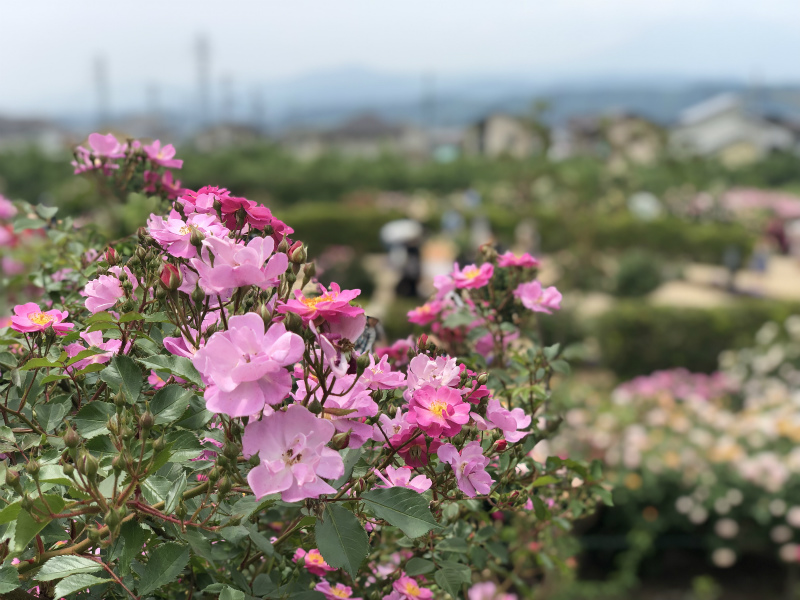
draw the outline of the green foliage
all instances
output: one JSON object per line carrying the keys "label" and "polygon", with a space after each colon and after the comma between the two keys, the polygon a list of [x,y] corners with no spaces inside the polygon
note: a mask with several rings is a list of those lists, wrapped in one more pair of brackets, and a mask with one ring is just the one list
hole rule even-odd
{"label": "green foliage", "polygon": [[377,517],[384,520],[401,529],[406,536],[413,538],[423,535],[432,529],[437,528],[438,524],[429,510],[428,501],[418,493],[410,489],[400,488],[395,489],[389,488],[372,490],[363,494],[362,498],[370,511]]}
{"label": "green foliage", "polygon": [[364,528],[352,512],[334,503],[328,503],[321,519],[317,521],[315,529],[315,537],[320,553],[331,566],[338,568],[344,568],[354,579],[370,548],[368,536]]}
{"label": "green foliage", "polygon": [[716,369],[718,356],[723,350],[740,347],[748,343],[763,323],[770,320],[781,321],[798,310],[799,305],[759,300],[740,300],[731,305],[710,309],[662,307],[636,302],[620,302],[588,327],[599,343],[603,365],[624,379],[661,369],[685,367],[695,372],[711,372]]}
{"label": "green foliage", "polygon": [[630,250],[623,254],[619,261],[618,271],[616,277],[615,294],[624,297],[631,297],[644,296],[658,288],[662,281],[661,268],[661,262],[658,257],[648,252],[636,250]]}

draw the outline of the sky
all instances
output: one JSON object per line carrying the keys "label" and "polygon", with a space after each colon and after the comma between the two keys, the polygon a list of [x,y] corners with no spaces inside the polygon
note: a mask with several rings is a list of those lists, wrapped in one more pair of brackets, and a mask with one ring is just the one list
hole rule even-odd
{"label": "sky", "polygon": [[96,1],[30,0],[0,3],[0,114],[50,115],[94,104],[93,63],[101,55],[108,66],[111,106],[120,111],[146,106],[148,89],[159,88],[168,103],[196,88],[194,52],[197,36],[205,36],[211,50],[211,71],[215,83],[226,78],[243,86],[279,82],[349,67],[403,75],[429,73],[446,79],[476,75],[539,76],[544,80],[579,80],[583,78],[671,76],[800,83],[800,0],[433,0],[135,0],[124,2]]}

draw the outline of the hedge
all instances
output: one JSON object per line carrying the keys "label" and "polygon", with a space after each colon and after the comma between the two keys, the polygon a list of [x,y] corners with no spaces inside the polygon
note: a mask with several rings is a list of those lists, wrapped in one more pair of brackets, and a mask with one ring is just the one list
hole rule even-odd
{"label": "hedge", "polygon": [[744,347],[752,343],[755,332],[767,321],[782,321],[791,314],[800,313],[800,304],[750,299],[743,299],[730,306],[711,309],[695,309],[653,306],[644,302],[630,301],[622,302],[587,325],[587,333],[596,337],[600,348],[602,365],[610,369],[622,378],[629,378],[662,369],[681,367],[697,372],[711,372],[717,369],[719,353],[727,349]]}

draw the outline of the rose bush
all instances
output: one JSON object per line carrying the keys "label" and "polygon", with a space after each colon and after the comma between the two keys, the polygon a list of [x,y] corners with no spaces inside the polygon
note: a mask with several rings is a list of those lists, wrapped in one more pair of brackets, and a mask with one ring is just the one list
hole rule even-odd
{"label": "rose bush", "polygon": [[498,254],[486,247],[481,266],[472,265],[437,280],[437,295],[424,311],[409,316],[431,324],[433,333],[374,350],[358,291],[317,285],[306,245],[264,206],[217,187],[183,190],[171,170],[182,167],[173,147],[93,134],[76,152],[75,173],[95,177],[122,196],[138,190],[160,198],[166,208],[134,236],[102,244],[69,221],[57,221],[51,211],[17,202],[12,221],[38,211],[40,221],[14,224],[40,231],[49,241],[39,254],[40,269],[32,276],[44,295],[16,306],[0,341],[0,478],[0,597],[175,598],[375,598],[409,600],[446,597],[478,599],[528,597],[549,566],[566,567],[556,538],[608,493],[600,484],[599,467],[553,456],[534,461],[530,449],[555,432],[561,419],[550,408],[550,377],[568,367],[556,347],[538,345],[535,320],[559,308],[560,294],[535,282],[536,260]]}

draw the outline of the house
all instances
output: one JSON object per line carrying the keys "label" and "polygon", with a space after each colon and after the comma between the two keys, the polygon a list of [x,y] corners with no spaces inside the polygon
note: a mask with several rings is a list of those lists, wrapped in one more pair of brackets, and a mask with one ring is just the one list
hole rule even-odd
{"label": "house", "polygon": [[795,151],[798,145],[797,125],[783,115],[771,114],[768,107],[756,97],[733,93],[725,93],[688,108],[681,113],[679,122],[670,134],[670,146],[678,153],[716,157],[729,166],[742,165],[756,161],[775,151]]}
{"label": "house", "polygon": [[555,161],[578,156],[589,156],[606,160],[611,165],[621,169],[627,164],[651,164],[658,158],[665,146],[664,132],[659,126],[644,118],[632,113],[618,113],[571,118],[566,124],[554,129],[549,154]]}
{"label": "house", "polygon": [[521,159],[540,153],[544,150],[545,145],[540,133],[522,119],[506,114],[497,113],[485,117],[467,131],[464,137],[463,146],[465,154],[486,156],[492,158],[506,156]]}
{"label": "house", "polygon": [[417,157],[422,158],[427,156],[429,152],[427,135],[422,131],[413,127],[388,122],[372,114],[358,115],[336,127],[321,131],[293,131],[284,136],[283,145],[296,156],[302,159],[311,160],[328,151],[334,151],[349,157],[368,158],[376,158],[383,154],[395,154],[413,158]]}

